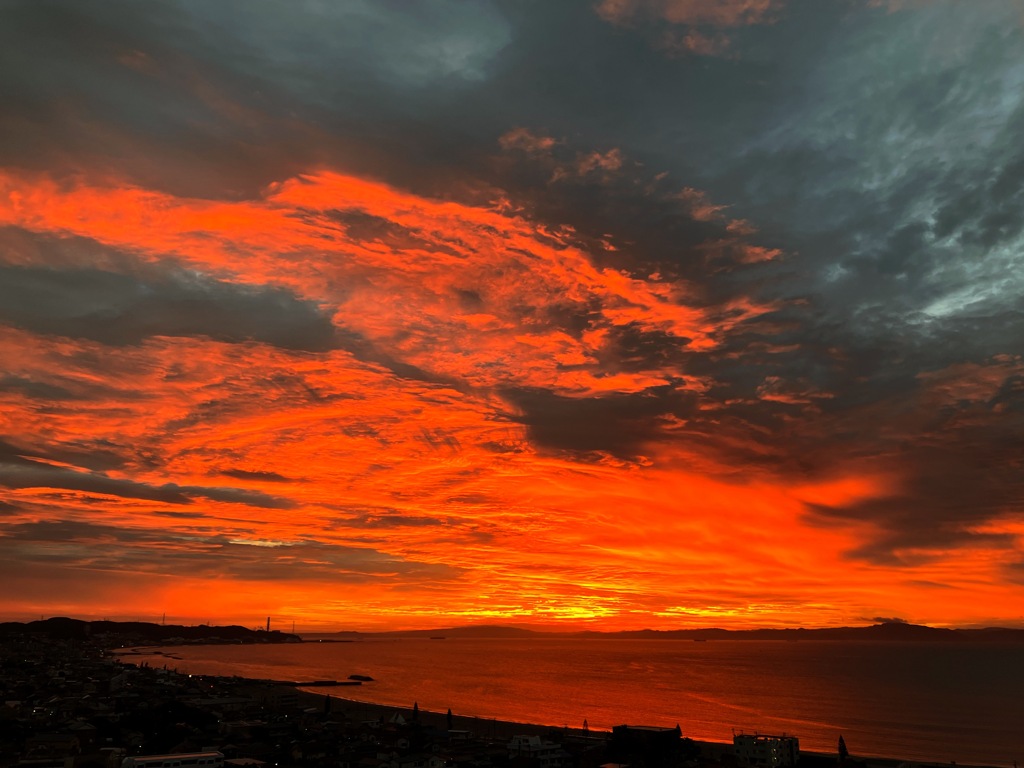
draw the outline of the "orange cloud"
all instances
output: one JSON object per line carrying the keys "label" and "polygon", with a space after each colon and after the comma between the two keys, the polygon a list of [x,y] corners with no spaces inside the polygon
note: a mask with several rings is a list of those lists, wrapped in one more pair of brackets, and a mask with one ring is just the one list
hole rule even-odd
{"label": "orange cloud", "polygon": [[502,135],[499,139],[499,144],[503,150],[520,150],[530,154],[547,154],[560,142],[551,137],[537,135],[522,127],[517,127]]}
{"label": "orange cloud", "polygon": [[712,221],[722,218],[719,213],[729,206],[712,204],[706,194],[702,191],[687,187],[682,190],[677,196],[686,206],[690,215],[697,221]]}
{"label": "orange cloud", "polygon": [[780,5],[779,0],[601,0],[596,7],[597,13],[606,20],[615,23],[623,23],[637,16],[649,16],[658,17],[673,24],[706,25],[720,27],[731,27],[762,23],[770,20]]}
{"label": "orange cloud", "polygon": [[[891,494],[895,480],[838,457],[833,478],[795,483],[761,468],[730,465],[711,449],[750,439],[724,422],[692,429],[677,414],[640,410],[635,456],[592,450],[585,459],[539,444],[514,392],[542,392],[560,407],[618,397],[644,405],[666,389],[714,412],[714,381],[656,357],[628,368],[609,364],[617,337],[627,330],[664,339],[689,354],[717,354],[734,329],[767,311],[746,297],[706,307],[685,282],[600,267],[569,232],[552,230],[507,209],[430,199],[351,175],[320,171],[274,184],[257,199],[229,202],[176,197],[134,187],[7,173],[0,176],[0,223],[51,238],[87,238],[118,255],[99,265],[95,249],[64,248],[55,264],[45,249],[11,248],[2,256],[8,264],[65,269],[177,269],[236,285],[281,287],[319,306],[340,333],[336,348],[313,351],[280,348],[258,340],[223,341],[202,335],[151,335],[121,347],[64,334],[0,325],[0,365],[15,386],[0,389],[0,460],[3,539],[16,557],[3,573],[24,591],[8,610],[33,610],[48,595],[53,610],[97,615],[131,614],[155,604],[198,620],[289,614],[308,626],[345,619],[368,627],[429,625],[454,620],[511,619],[609,627],[719,623],[732,626],[844,623],[863,615],[906,614],[905,605],[936,605],[912,618],[932,620],[954,604],[965,618],[997,605],[1023,607],[978,548],[958,570],[939,558],[911,572],[853,563],[843,557],[868,534],[861,525],[808,523],[812,505],[846,505]],[[761,397],[793,405],[821,399],[806,383],[764,379]],[[955,596],[941,605],[921,599],[931,588],[913,582],[944,582]],[[595,434],[619,428],[596,417],[585,427]],[[57,595],[58,584],[69,581],[91,587]],[[950,371],[950,378],[976,380],[973,371]]]}
{"label": "orange cloud", "polygon": [[601,0],[595,7],[596,13],[607,22],[622,26],[653,21],[672,25],[653,36],[652,46],[668,55],[725,56],[733,49],[730,31],[746,26],[773,23],[786,0]]}
{"label": "orange cloud", "polygon": [[962,363],[953,365],[938,371],[923,372],[916,377],[928,388],[927,399],[936,406],[951,406],[959,403],[984,404],[992,400],[1011,378],[1024,375],[1024,361],[1018,356],[1000,356],[991,360],[985,366],[974,363]]}
{"label": "orange cloud", "polygon": [[621,151],[617,149],[612,149],[605,153],[595,151],[578,157],[574,170],[577,175],[585,176],[595,172],[611,172],[618,171],[623,166],[623,157]]}
{"label": "orange cloud", "polygon": [[[47,179],[23,180],[8,175],[0,179],[0,195],[10,203],[0,213],[0,221],[35,231],[82,235],[156,261],[172,257],[190,268],[238,282],[281,285],[305,297],[336,306],[335,322],[366,336],[386,352],[437,373],[458,376],[474,386],[509,384],[551,387],[569,394],[593,391],[579,372],[566,372],[559,361],[595,362],[599,352],[581,339],[553,333],[551,323],[531,308],[557,307],[561,313],[582,312],[593,302],[601,309],[596,325],[619,326],[631,323],[676,336],[698,350],[714,346],[720,330],[704,310],[688,304],[688,288],[683,284],[636,279],[612,269],[593,267],[588,255],[563,237],[519,218],[491,210],[416,198],[377,183],[331,173],[317,173],[272,186],[262,200],[231,203],[175,198],[131,188],[62,187]],[[388,224],[389,238],[361,238],[344,219],[368,215]],[[482,330],[479,315],[462,310],[466,296],[486,304],[490,318]],[[438,345],[434,340],[462,338],[457,346]],[[616,163],[601,161],[595,167],[617,167]]]}
{"label": "orange cloud", "polygon": [[504,152],[521,152],[552,169],[551,181],[555,182],[573,179],[600,179],[606,181],[623,168],[625,157],[620,149],[613,148],[605,152],[593,151],[576,153],[575,157],[567,158],[563,152],[561,157],[556,157],[553,152],[562,142],[551,137],[537,135],[522,127],[511,130],[499,138],[499,145]]}

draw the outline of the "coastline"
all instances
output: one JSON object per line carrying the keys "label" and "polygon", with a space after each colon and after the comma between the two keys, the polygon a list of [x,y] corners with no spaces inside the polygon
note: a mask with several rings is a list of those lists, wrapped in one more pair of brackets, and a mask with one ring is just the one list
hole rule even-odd
{"label": "coastline", "polygon": [[[222,679],[255,684],[272,684],[296,693],[301,708],[323,711],[327,697],[331,699],[331,712],[339,713],[356,722],[388,719],[398,712],[409,722],[413,713],[412,701],[406,706],[384,704],[361,700],[352,696],[359,686],[343,686],[344,695],[338,695],[337,688],[318,687],[314,690],[291,681],[229,676]],[[518,735],[544,736],[554,741],[565,739],[605,739],[611,731],[592,729],[585,732],[582,728],[485,717],[452,712],[453,729],[470,731],[480,739],[506,743]],[[952,763],[939,759],[927,760],[865,755],[853,753],[847,763],[848,768],[948,768],[953,765],[963,768],[1009,768],[1009,764],[995,763]],[[169,646],[141,645],[107,650],[112,654],[123,659],[125,663],[137,664],[146,657],[177,661],[183,661],[171,652],[156,650],[170,648]],[[701,750],[703,764],[734,765],[732,742],[691,739]],[[836,768],[837,754],[801,749],[802,768]],[[419,721],[425,725],[443,730],[447,729],[447,713],[419,708]],[[219,675],[203,675],[214,678]]]}
{"label": "coastline", "polygon": [[[386,719],[397,713],[402,715],[407,721],[411,721],[414,708],[379,704],[298,687],[286,686],[298,692],[300,704],[305,708],[317,708],[322,711],[325,699],[331,697],[331,712],[340,712],[357,721],[379,720],[382,716]],[[566,729],[552,726],[486,718],[469,715],[460,715],[453,712],[452,719],[454,728],[458,730],[468,730],[483,738],[508,739],[515,735],[539,735],[557,731],[562,732]],[[418,719],[423,725],[447,730],[447,713],[423,709],[418,709]],[[567,729],[574,734],[583,734],[582,729]],[[600,731],[592,734],[608,732]]]}
{"label": "coastline", "polygon": [[[580,739],[603,739],[611,735],[611,731],[599,730],[585,731],[580,728],[519,722],[452,713],[452,722],[455,729],[472,731],[478,737],[507,741],[518,735],[532,735]],[[294,687],[304,708],[316,708],[322,711],[325,699],[330,695],[332,712],[341,712],[355,720],[379,720],[382,716],[386,719],[397,713],[410,720],[413,713],[412,707],[383,705]],[[854,754],[850,756],[847,766],[867,768],[951,768],[997,768],[994,766],[952,763],[937,761],[919,761],[888,757],[863,756]],[[733,743],[691,739],[701,750],[701,757],[706,761],[720,762],[724,756],[733,754]],[[801,750],[802,764],[817,766],[836,766],[837,755],[807,750]],[[427,726],[447,729],[447,713],[418,709],[419,721]]]}
{"label": "coastline", "polygon": [[[411,721],[414,707],[374,703],[336,694],[322,689],[312,690],[303,686],[277,680],[231,676],[223,679],[253,684],[270,683],[295,692],[301,708],[323,711],[326,699],[331,698],[331,711],[340,713],[357,721],[386,719],[397,713]],[[585,731],[581,728],[515,721],[452,713],[452,724],[456,730],[467,730],[482,738],[508,740],[517,735],[567,735],[577,738],[605,738],[611,731],[599,730]],[[151,657],[181,661],[180,657],[156,649],[170,647],[165,645],[141,645],[107,650],[110,654],[126,663],[136,665],[144,658]],[[431,727],[447,729],[447,713],[419,708],[418,713],[420,722]],[[697,740],[693,742],[700,746],[703,754],[716,758],[726,751],[731,751],[732,743]],[[907,761],[891,760],[884,764],[896,766]],[[991,768],[983,766],[964,766],[964,768]],[[352,688],[345,686],[346,694]]]}

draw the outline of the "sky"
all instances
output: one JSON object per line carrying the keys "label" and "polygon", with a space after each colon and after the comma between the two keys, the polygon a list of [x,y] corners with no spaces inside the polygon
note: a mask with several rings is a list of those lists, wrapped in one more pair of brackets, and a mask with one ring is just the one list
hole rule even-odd
{"label": "sky", "polygon": [[82,617],[298,626],[299,630],[421,628],[476,623],[603,629],[859,625],[886,618],[945,626],[1024,625],[1024,142],[1024,3],[1019,0],[198,0],[5,0],[0,35],[0,579],[0,618]]}

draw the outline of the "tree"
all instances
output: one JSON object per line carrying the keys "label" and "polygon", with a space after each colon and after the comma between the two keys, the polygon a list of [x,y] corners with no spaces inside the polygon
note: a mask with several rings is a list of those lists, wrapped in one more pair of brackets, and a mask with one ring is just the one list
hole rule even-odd
{"label": "tree", "polygon": [[843,763],[849,757],[849,753],[844,739],[841,734],[838,741],[838,754],[840,763]]}
{"label": "tree", "polygon": [[448,708],[446,716],[447,728],[449,730],[453,730],[453,718],[452,709]]}
{"label": "tree", "polygon": [[419,715],[418,702],[414,702],[414,705],[412,713],[412,717],[413,721],[418,721]]}

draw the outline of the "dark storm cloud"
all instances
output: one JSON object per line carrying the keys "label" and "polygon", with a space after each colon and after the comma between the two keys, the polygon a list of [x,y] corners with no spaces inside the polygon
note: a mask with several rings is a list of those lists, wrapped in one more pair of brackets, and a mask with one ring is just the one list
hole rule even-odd
{"label": "dark storm cloud", "polygon": [[[1,526],[0,549],[4,554],[0,568],[8,578],[19,575],[19,570],[43,564],[53,567],[113,570],[180,577],[183,573],[199,577],[223,576],[256,581],[277,581],[321,579],[340,583],[377,582],[412,576],[422,579],[447,579],[458,575],[458,569],[450,566],[422,563],[390,556],[372,549],[308,541],[282,542],[185,532],[170,533],[152,529],[123,528],[74,520],[54,520]],[[107,543],[102,556],[96,555],[96,542]]]}
{"label": "dark storm cloud", "polygon": [[688,340],[659,331],[650,331],[639,327],[635,322],[625,325],[617,326],[609,330],[606,342],[600,353],[602,369],[610,373],[625,371],[635,372],[653,370],[685,370],[688,359],[693,357],[693,353],[687,350]]}
{"label": "dark storm cloud", "polygon": [[[879,538],[854,554],[871,559],[887,559],[899,550],[952,548],[976,544],[987,538],[992,544],[1012,548],[1015,544],[1013,536],[1006,534],[975,533],[971,530],[988,520],[1011,513],[1024,495],[1024,419],[1021,415],[999,411],[985,415],[983,424],[963,427],[942,424],[907,437],[909,442],[897,449],[893,457],[907,473],[899,495],[864,502],[838,510],[818,510],[821,514],[871,522],[879,528]],[[947,419],[958,420],[965,417],[951,408]],[[1018,407],[1024,403],[1024,398],[1017,397]]]}
{"label": "dark storm cloud", "polygon": [[198,498],[272,509],[286,509],[295,505],[290,500],[273,496],[257,491],[226,487],[184,486],[172,483],[157,485],[125,479],[113,478],[99,472],[86,472],[54,465],[32,458],[30,453],[24,452],[8,443],[0,442],[0,486],[12,489],[37,488],[53,488],[174,504],[191,504]]}
{"label": "dark storm cloud", "polygon": [[365,529],[386,529],[408,527],[430,527],[447,525],[448,521],[442,519],[426,516],[408,515],[397,513],[387,514],[369,514],[343,520],[345,527]]}
{"label": "dark storm cloud", "polygon": [[[19,447],[0,438],[0,463],[25,466],[35,466],[41,463],[39,458],[99,471],[122,468],[128,461],[127,453],[118,446],[104,440],[94,440],[88,443],[80,442],[54,443],[28,448]],[[145,458],[133,453],[133,459],[146,464]]]}
{"label": "dark storm cloud", "polygon": [[648,443],[665,437],[665,430],[659,419],[667,417],[686,418],[697,407],[697,397],[669,385],[630,395],[617,394],[600,397],[575,398],[562,396],[540,389],[525,389],[506,391],[503,395],[521,411],[521,415],[509,417],[527,426],[530,441],[546,448],[586,455],[604,452],[624,458],[634,458]]}
{"label": "dark storm cloud", "polygon": [[296,479],[285,476],[275,472],[267,471],[255,471],[236,469],[224,470],[221,474],[238,479],[245,480],[253,480],[269,482],[286,483],[298,482]]}
{"label": "dark storm cloud", "polygon": [[193,501],[175,485],[156,487],[134,481],[115,479],[97,474],[78,472],[43,464],[27,462],[4,466],[0,464],[0,485],[12,489],[37,488],[55,488],[176,504],[187,504]]}
{"label": "dark storm cloud", "polygon": [[866,460],[881,468],[899,467],[902,480],[891,494],[841,507],[812,507],[811,522],[845,521],[871,524],[876,534],[849,555],[879,563],[912,564],[953,548],[982,546],[1012,551],[1017,544],[1013,535],[986,530],[986,523],[1013,515],[1024,495],[1024,380],[1011,363],[990,360],[988,365],[966,366],[957,375],[919,374],[914,389],[884,398],[876,396],[862,403],[849,403],[825,417],[832,440],[821,436],[814,439],[822,452],[841,450],[856,451],[860,460]]}
{"label": "dark storm cloud", "polygon": [[[585,178],[551,183],[550,174],[565,161],[546,156],[538,158],[507,151],[495,169],[502,185],[518,191],[517,201],[527,206],[531,215],[558,225],[571,225],[583,239],[595,263],[603,267],[622,268],[644,277],[656,271],[666,277],[691,280],[703,299],[712,301],[716,283],[706,281],[716,266],[707,251],[700,248],[703,243],[727,237],[727,220],[698,220],[685,200],[679,180],[653,178],[658,174],[650,169],[631,167],[610,178]],[[608,233],[616,251],[606,250],[602,243]],[[566,148],[555,152],[571,157],[575,150]]]}
{"label": "dark storm cloud", "polygon": [[[430,0],[414,6],[394,2],[294,3],[286,9],[272,2],[167,2],[146,7],[116,1],[86,9],[72,1],[15,2],[0,37],[6,57],[0,87],[16,118],[0,125],[12,140],[3,142],[15,164],[34,164],[60,153],[101,159],[153,186],[210,195],[234,194],[330,160],[380,174],[411,188],[445,187],[462,168],[478,166],[493,150],[498,137],[515,125],[538,127],[580,143],[579,152],[620,147],[629,155],[662,167],[667,156],[687,159],[687,168],[696,167],[719,142],[723,127],[741,123],[769,101],[756,85],[763,79],[764,63],[668,59],[645,40],[598,18],[591,0],[525,5],[513,2],[465,4],[451,0]],[[690,142],[682,154],[665,140]]]}
{"label": "dark storm cloud", "polygon": [[[788,237],[805,290],[813,290],[833,317],[848,321],[883,317],[899,328],[909,323],[944,323],[970,307],[1004,308],[1020,296],[1019,280],[1007,277],[1019,254],[1020,220],[1009,212],[1020,209],[1022,154],[1017,137],[1024,126],[1024,105],[1019,88],[1022,30],[1014,3],[957,4],[938,0],[901,13],[865,13],[841,17],[822,29],[831,46],[815,57],[815,66],[799,78],[801,91],[779,91],[775,112],[750,136],[744,152],[727,162],[709,164],[702,174],[756,221],[772,220]],[[805,11],[805,4],[794,4],[793,14]],[[785,34],[785,24],[772,34]]]}
{"label": "dark storm cloud", "polygon": [[404,159],[416,154],[412,146],[455,147],[436,130],[419,140],[404,129],[427,113],[444,114],[418,94],[465,90],[482,81],[491,60],[509,41],[507,22],[491,4],[438,0],[416,4],[371,0],[331,4],[302,0],[286,7],[268,0],[205,3],[200,0],[171,0],[146,8],[121,0],[86,9],[69,0],[26,1],[13,3],[0,34],[0,75],[0,95],[11,108],[9,119],[0,120],[0,158],[11,164],[35,166],[70,156],[127,173],[149,186],[202,196],[250,193],[267,183],[330,160],[402,162],[392,154],[405,146]]}
{"label": "dark storm cloud", "polygon": [[336,342],[332,321],[311,302],[300,300],[284,289],[264,287],[252,288],[179,273],[167,274],[148,279],[92,269],[62,269],[0,267],[0,321],[35,332],[89,339],[111,345],[137,344],[152,336],[203,336],[227,342],[254,340],[288,349],[323,351],[333,348]]}
{"label": "dark storm cloud", "polygon": [[0,376],[0,391],[12,391],[21,393],[33,400],[51,401],[78,400],[79,396],[67,389],[53,383],[34,381],[28,377],[9,375]]}

